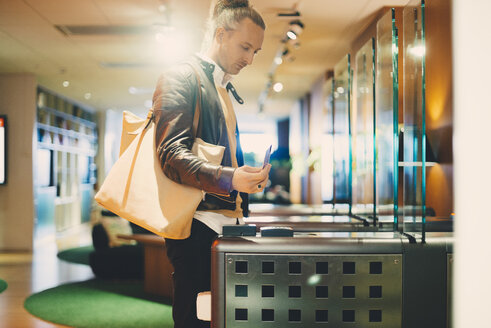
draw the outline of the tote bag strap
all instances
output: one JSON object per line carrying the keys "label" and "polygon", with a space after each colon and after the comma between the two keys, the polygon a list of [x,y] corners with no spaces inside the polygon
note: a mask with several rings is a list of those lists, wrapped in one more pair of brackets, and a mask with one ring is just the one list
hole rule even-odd
{"label": "tote bag strap", "polygon": [[[192,128],[193,138],[196,138],[198,131],[199,125],[199,121],[201,109],[201,82],[198,71],[196,69],[191,63],[188,63],[194,71],[197,81],[197,96],[195,109]],[[153,108],[149,110],[144,127],[137,130],[129,133],[130,134],[138,134],[143,131],[147,129],[151,122],[155,120],[154,112]]]}
{"label": "tote bag strap", "polygon": [[202,95],[201,88],[201,82],[198,71],[196,69],[192,63],[187,63],[190,65],[194,72],[196,77],[197,83],[197,94],[195,110],[193,121],[193,136],[195,139],[198,134],[199,123],[201,108],[201,99]]}

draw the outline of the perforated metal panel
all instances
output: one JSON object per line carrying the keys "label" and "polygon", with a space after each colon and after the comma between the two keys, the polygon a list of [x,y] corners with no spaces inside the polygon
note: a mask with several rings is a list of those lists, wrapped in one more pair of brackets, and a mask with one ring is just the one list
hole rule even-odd
{"label": "perforated metal panel", "polygon": [[225,253],[225,278],[225,317],[226,327],[354,327],[400,327],[402,308],[402,255],[396,254],[367,255],[363,254],[335,255],[303,254],[269,254]]}

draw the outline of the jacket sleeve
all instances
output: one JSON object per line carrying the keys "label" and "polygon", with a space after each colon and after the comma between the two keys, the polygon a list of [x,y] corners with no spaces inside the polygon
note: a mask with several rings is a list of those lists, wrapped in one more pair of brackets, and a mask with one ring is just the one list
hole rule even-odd
{"label": "jacket sleeve", "polygon": [[188,185],[209,192],[222,195],[229,195],[232,188],[232,179],[235,168],[212,164],[199,158],[190,151],[194,141],[192,129],[197,93],[197,82],[191,67],[187,70],[181,67],[180,70],[175,69],[164,73],[159,78],[153,97],[153,105],[155,120],[155,139],[157,154],[159,158],[161,167],[166,176],[177,183]]}

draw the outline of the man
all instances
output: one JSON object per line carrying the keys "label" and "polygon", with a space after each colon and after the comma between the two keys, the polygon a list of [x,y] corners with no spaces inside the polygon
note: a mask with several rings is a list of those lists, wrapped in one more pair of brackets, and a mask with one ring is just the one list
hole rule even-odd
{"label": "man", "polygon": [[[230,83],[231,75],[236,75],[246,66],[252,64],[255,54],[262,48],[265,26],[261,16],[249,5],[247,0],[223,1],[218,0],[211,18],[205,51],[195,57],[188,63],[177,66],[164,73],[159,80],[153,99],[156,125],[156,144],[163,171],[172,180],[204,190],[206,193],[195,214],[189,238],[181,240],[166,239],[167,254],[174,267],[174,285],[173,316],[176,328],[209,327],[209,323],[196,319],[196,297],[199,292],[210,290],[210,270],[211,244],[221,231],[224,224],[235,224],[248,214],[248,194],[262,191],[267,183],[270,165],[263,168],[243,166],[243,157],[240,145],[235,114],[228,90],[238,102],[243,103]],[[224,146],[225,150],[221,165],[214,165],[200,159],[191,152],[193,142],[192,125],[196,101],[200,101],[201,109],[197,136],[209,143]],[[197,99],[199,86],[201,89],[201,98]],[[198,87],[197,73],[200,81]]]}

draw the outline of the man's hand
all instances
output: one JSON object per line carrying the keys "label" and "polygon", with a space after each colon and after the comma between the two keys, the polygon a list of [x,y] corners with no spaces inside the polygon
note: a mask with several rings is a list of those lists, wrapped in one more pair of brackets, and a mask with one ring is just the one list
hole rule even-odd
{"label": "man's hand", "polygon": [[271,166],[269,163],[264,168],[247,166],[247,165],[237,168],[234,173],[232,181],[232,186],[234,190],[241,192],[250,193],[254,193],[262,191],[266,186],[268,179]]}

